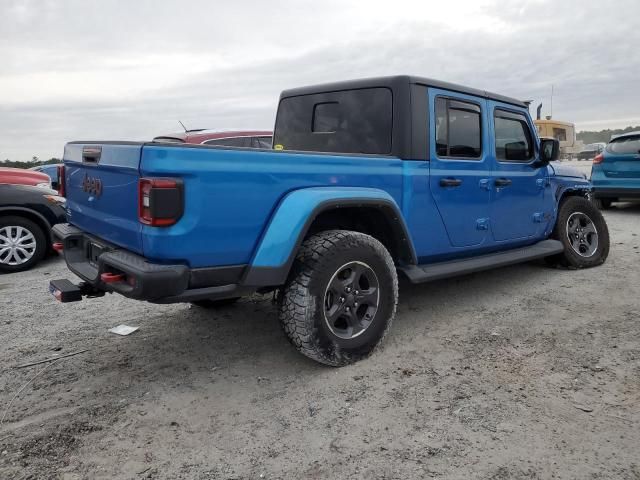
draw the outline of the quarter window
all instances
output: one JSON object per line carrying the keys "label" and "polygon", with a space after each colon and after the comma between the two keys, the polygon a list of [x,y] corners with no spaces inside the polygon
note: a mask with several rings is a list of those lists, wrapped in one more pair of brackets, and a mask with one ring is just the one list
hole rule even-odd
{"label": "quarter window", "polygon": [[481,136],[481,111],[479,106],[472,103],[439,97],[436,101],[435,107],[436,119],[436,152],[439,157],[445,157],[475,159],[479,159],[482,153]]}
{"label": "quarter window", "polygon": [[496,158],[501,161],[520,162],[526,162],[531,160],[534,154],[532,136],[528,125],[524,115],[514,113],[501,110],[496,110],[494,115],[495,131],[495,140]]}

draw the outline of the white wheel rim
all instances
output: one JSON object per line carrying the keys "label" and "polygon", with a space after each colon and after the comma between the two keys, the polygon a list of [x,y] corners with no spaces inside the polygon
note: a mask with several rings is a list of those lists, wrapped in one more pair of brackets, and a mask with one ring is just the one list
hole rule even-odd
{"label": "white wheel rim", "polygon": [[0,229],[0,264],[8,265],[12,266],[24,264],[32,258],[36,250],[36,241],[34,236],[31,231],[21,226],[5,226]]}

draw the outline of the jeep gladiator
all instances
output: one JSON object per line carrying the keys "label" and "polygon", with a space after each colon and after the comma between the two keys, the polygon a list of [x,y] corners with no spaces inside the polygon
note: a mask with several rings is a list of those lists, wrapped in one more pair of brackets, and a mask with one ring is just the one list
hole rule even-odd
{"label": "jeep gladiator", "polygon": [[53,228],[70,270],[83,280],[77,285],[65,279],[50,282],[50,291],[61,301],[73,301],[110,292],[156,303],[191,302],[198,305],[219,306],[255,292],[276,292],[281,325],[291,342],[302,354],[327,365],[342,366],[364,358],[380,343],[394,319],[398,295],[398,272],[415,284],[541,258],[575,269],[603,264],[609,249],[608,229],[601,214],[590,201],[591,185],[583,174],[552,162],[558,155],[558,140],[539,139],[525,103],[516,99],[430,79],[403,75],[352,81],[287,90],[281,94],[274,128],[273,150],[159,143],[73,141],[65,146],[61,185],[67,200],[68,223]]}

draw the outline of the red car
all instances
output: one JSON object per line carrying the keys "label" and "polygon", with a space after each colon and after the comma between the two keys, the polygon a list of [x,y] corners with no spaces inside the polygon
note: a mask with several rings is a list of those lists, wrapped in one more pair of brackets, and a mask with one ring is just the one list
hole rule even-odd
{"label": "red car", "polygon": [[51,189],[51,180],[49,176],[43,173],[25,169],[5,167],[0,167],[0,184],[27,185]]}
{"label": "red car", "polygon": [[154,142],[176,143],[199,144],[237,147],[260,148],[272,148],[272,131],[228,131],[224,132],[205,130],[190,130],[185,132],[174,133],[158,136],[153,139]]}

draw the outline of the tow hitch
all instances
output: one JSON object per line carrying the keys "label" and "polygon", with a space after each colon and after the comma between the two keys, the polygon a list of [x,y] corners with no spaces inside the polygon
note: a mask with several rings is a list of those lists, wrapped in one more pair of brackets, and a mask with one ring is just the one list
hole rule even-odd
{"label": "tow hitch", "polygon": [[100,297],[104,296],[105,292],[97,289],[91,285],[85,282],[81,282],[77,285],[66,279],[58,279],[56,280],[51,280],[49,284],[49,291],[57,300],[63,303],[73,302],[82,300],[84,296],[91,298]]}

